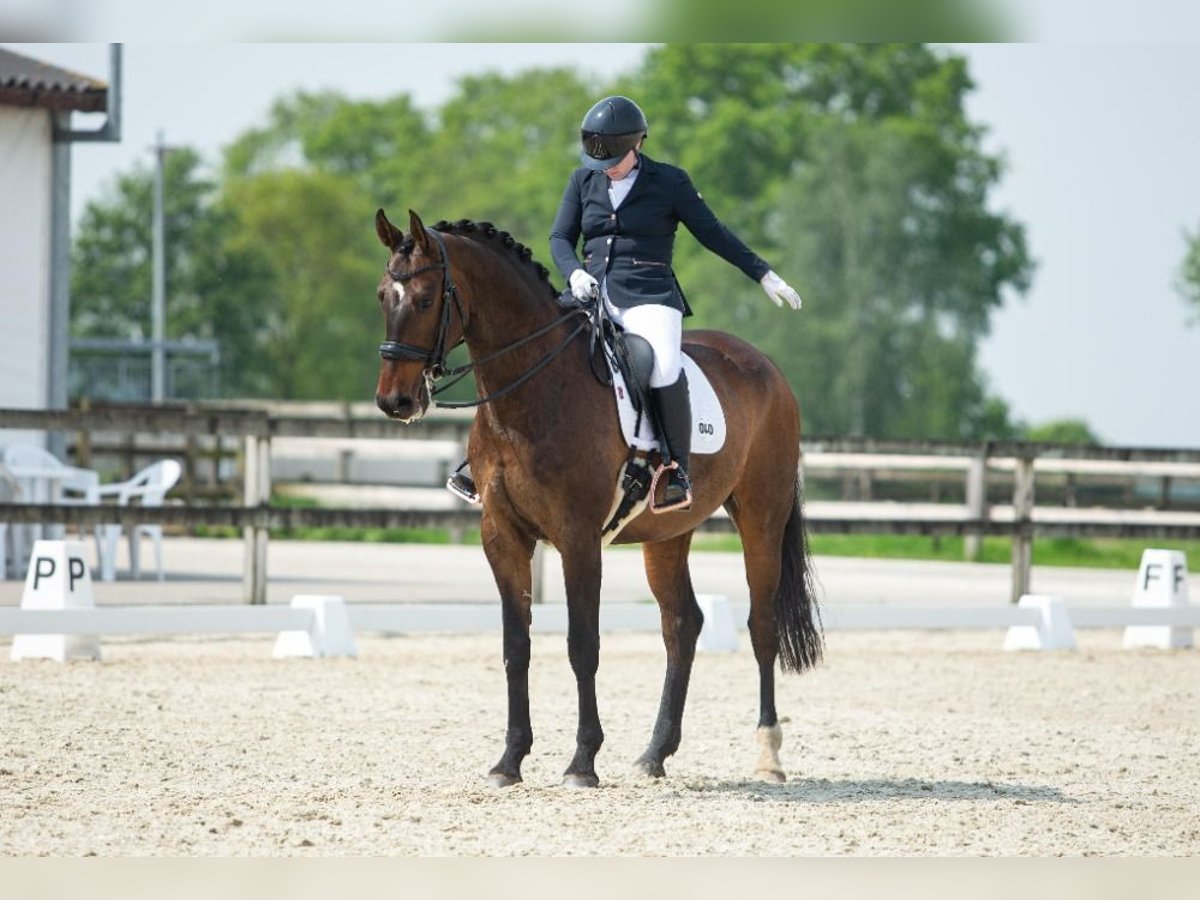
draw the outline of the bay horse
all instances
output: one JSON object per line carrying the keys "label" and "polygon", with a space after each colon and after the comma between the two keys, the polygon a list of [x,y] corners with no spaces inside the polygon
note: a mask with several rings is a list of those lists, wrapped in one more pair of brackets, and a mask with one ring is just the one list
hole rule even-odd
{"label": "bay horse", "polygon": [[[613,392],[591,373],[593,347],[529,250],[488,223],[442,222],[428,229],[411,209],[407,234],[394,227],[381,208],[376,215],[376,233],[390,255],[377,292],[387,330],[375,402],[386,415],[407,424],[420,418],[432,403],[431,384],[446,371],[446,354],[465,341],[481,402],[468,439],[468,458],[480,494],[482,546],[500,593],[508,710],[504,751],[488,778],[498,788],[521,782],[521,765],[533,743],[528,691],[533,557],[537,541],[547,541],[561,554],[568,612],[568,654],[578,687],[578,723],[575,753],[563,775],[566,786],[596,787],[595,758],[604,740],[596,698],[602,563],[602,534],[629,449],[620,431]],[[694,499],[690,509],[658,515],[642,512],[619,533],[616,543],[641,543],[648,583],[659,605],[667,663],[660,705],[647,748],[634,765],[652,778],[665,776],[664,761],[680,747],[682,719],[696,644],[703,620],[690,577],[687,558],[695,529],[719,507],[725,506],[741,538],[751,602],[748,625],[759,676],[758,777],[786,781],[779,755],[782,736],[776,711],[774,665],[799,673],[819,662],[822,643],[799,486],[800,419],[797,403],[780,370],[763,354],[735,336],[715,331],[685,332],[685,352],[707,373],[727,417],[727,442],[717,454],[692,456]]]}

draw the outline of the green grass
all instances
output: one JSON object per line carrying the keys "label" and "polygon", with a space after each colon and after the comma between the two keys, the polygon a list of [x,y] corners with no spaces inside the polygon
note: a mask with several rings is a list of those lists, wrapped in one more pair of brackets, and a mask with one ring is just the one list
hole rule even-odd
{"label": "green grass", "polygon": [[[1136,569],[1144,549],[1149,546],[1185,552],[1191,560],[1200,560],[1200,541],[1154,541],[1119,539],[1046,538],[1035,540],[1033,554],[1034,564],[1047,566]],[[818,556],[949,561],[958,562],[964,559],[963,538],[898,535],[859,535],[813,534],[810,538],[812,552]],[[270,536],[277,539],[377,543],[405,543],[450,544],[453,537],[448,529],[352,528],[271,529]],[[741,542],[736,534],[722,535],[697,535],[693,543],[694,550],[741,553]],[[983,542],[980,562],[1007,564],[1011,562],[1011,543],[1008,538],[986,537]],[[200,537],[241,537],[241,528],[215,527],[197,527],[193,532]],[[276,496],[272,502],[281,506],[316,506],[310,499]],[[464,543],[478,545],[481,540],[478,529],[471,529],[464,535]]]}
{"label": "green grass", "polygon": [[[1035,565],[1130,569],[1138,567],[1143,550],[1150,547],[1183,551],[1193,560],[1200,559],[1200,541],[1153,541],[1118,539],[1045,538],[1034,541],[1033,557]],[[816,555],[871,558],[960,561],[964,559],[963,539],[959,537],[931,537],[896,535],[815,535],[810,538],[812,552]],[[988,537],[984,540],[979,562],[1011,563],[1011,542],[1008,538]],[[737,535],[698,536],[693,545],[700,550],[737,551],[741,549]]]}

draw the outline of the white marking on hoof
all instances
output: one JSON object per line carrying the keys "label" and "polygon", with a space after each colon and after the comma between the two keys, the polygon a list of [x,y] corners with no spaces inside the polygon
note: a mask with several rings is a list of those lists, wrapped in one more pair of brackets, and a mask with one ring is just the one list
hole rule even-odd
{"label": "white marking on hoof", "polygon": [[780,761],[778,752],[782,744],[782,728],[777,724],[773,726],[760,726],[756,733],[756,739],[760,749],[760,754],[755,769],[755,774],[761,778],[779,783],[786,782],[786,775]]}

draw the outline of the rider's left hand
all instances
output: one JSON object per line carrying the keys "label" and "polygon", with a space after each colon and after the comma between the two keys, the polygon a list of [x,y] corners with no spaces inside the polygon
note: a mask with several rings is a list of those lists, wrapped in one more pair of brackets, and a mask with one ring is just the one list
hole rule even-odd
{"label": "rider's left hand", "polygon": [[800,310],[802,306],[802,300],[798,293],[773,271],[769,271],[759,282],[770,299],[781,309],[785,303],[795,310]]}

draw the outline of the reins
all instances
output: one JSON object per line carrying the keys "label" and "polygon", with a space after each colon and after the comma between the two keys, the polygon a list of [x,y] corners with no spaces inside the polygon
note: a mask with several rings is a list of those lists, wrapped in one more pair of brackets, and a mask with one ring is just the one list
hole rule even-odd
{"label": "reins", "polygon": [[[386,360],[416,360],[428,363],[424,372],[432,402],[439,408],[458,409],[477,407],[501,398],[527,382],[563,352],[573,340],[594,322],[588,309],[582,307],[570,309],[546,325],[480,359],[452,368],[446,368],[447,345],[451,321],[451,299],[458,311],[464,340],[469,323],[450,270],[447,247],[441,234],[435,229],[426,229],[426,233],[434,237],[441,253],[441,260],[399,275],[389,272],[394,280],[404,282],[425,271],[441,269],[443,273],[442,310],[434,348],[429,350],[396,341],[385,341],[379,345],[380,356]],[[471,401],[445,401],[436,399],[480,366],[511,352],[550,332],[575,317],[582,317],[582,321],[549,353],[509,384],[481,398]]]}
{"label": "reins", "polygon": [[[476,407],[500,398],[524,384],[540,371],[569,346],[570,342],[587,328],[590,321],[585,310],[576,309],[568,311],[547,325],[481,359],[444,371],[442,376],[436,379],[450,378],[454,379],[431,390],[433,401],[439,408],[456,409]],[[510,384],[474,401],[439,401],[437,396],[455,385],[476,368],[522,346],[554,329],[578,315],[585,317],[552,352],[545,356]]]}

